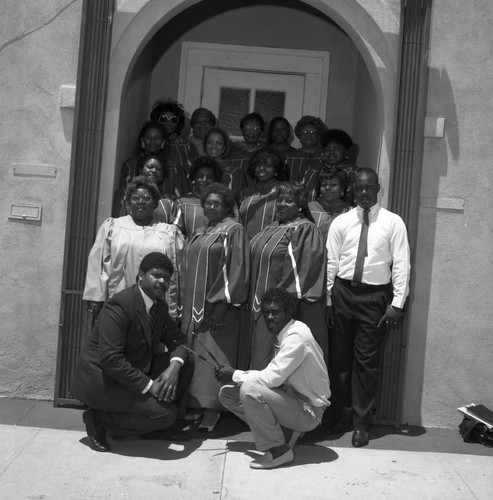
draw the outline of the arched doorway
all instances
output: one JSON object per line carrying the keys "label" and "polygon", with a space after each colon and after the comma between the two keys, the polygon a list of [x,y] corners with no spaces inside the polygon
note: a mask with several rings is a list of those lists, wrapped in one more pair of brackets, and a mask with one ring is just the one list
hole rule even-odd
{"label": "arched doorway", "polygon": [[[387,31],[373,19],[374,12],[367,11],[356,1],[319,2],[295,0],[246,3],[238,0],[206,0],[199,3],[191,0],[164,4],[158,1],[151,0],[138,11],[115,17],[114,36],[111,59],[98,214],[98,222],[102,222],[111,213],[111,199],[116,177],[115,172],[125,157],[131,154],[132,143],[142,122],[146,120],[153,102],[157,97],[177,98],[179,94],[178,84],[181,45],[184,40],[216,43],[319,50],[330,51],[329,85],[327,99],[326,120],[330,127],[346,129],[358,144],[358,163],[378,169],[384,185],[388,186],[395,120],[395,107],[398,73],[399,19],[400,3],[394,1],[393,10],[383,4],[377,10]],[[130,11],[133,1],[122,2]],[[292,26],[299,27],[294,37]],[[385,205],[388,195],[387,190],[383,195]]]}
{"label": "arched doorway", "polygon": [[[97,157],[94,174],[99,173],[99,195],[93,196],[98,202],[97,218],[92,205],[91,219],[82,231],[86,240],[92,240],[94,228],[106,217],[110,215],[113,190],[116,176],[116,167],[129,152],[127,144],[131,145],[139,126],[147,117],[152,100],[162,93],[160,89],[161,75],[165,74],[171,98],[177,93],[175,72],[169,79],[163,68],[170,68],[170,60],[176,69],[176,43],[184,34],[192,32],[200,38],[205,20],[216,21],[218,15],[234,15],[240,4],[235,1],[189,0],[162,3],[158,0],[150,0],[141,8],[142,2],[121,0],[113,17],[113,38],[109,54],[108,85],[104,132],[93,139],[94,143],[103,141],[99,149],[102,155],[101,163]],[[251,2],[250,9],[271,9],[271,14],[281,8],[289,8],[331,30],[334,38],[345,43],[345,53],[352,61],[352,113],[337,105],[349,99],[338,99],[338,92],[347,91],[345,83],[351,80],[347,75],[342,85],[329,86],[327,102],[328,115],[335,120],[328,125],[347,129],[359,141],[367,141],[367,150],[363,153],[372,167],[378,170],[384,187],[389,185],[397,119],[396,113],[399,77],[400,19],[400,2],[377,2],[370,8],[363,8],[358,1],[305,1],[291,0],[284,2],[273,0],[269,2]],[[83,339],[71,337],[70,326],[61,321],[56,403],[66,403],[69,399],[70,379],[77,353]],[[86,263],[81,260],[74,263],[72,255],[66,254],[64,288],[73,288],[70,293],[76,296],[81,294],[74,288],[82,289]],[[61,318],[69,316],[73,323],[83,323],[83,310],[80,304],[74,304],[71,312],[64,311],[66,301],[62,300]],[[66,287],[67,274],[78,275],[77,284]],[[208,34],[223,42],[222,34],[209,26]],[[264,16],[252,15],[250,30]],[[72,361],[60,363],[68,351]],[[387,204],[389,191],[385,190],[382,203]],[[70,266],[78,268],[76,273],[66,271]],[[344,72],[334,71],[335,76],[340,79]],[[417,111],[417,103],[413,102],[412,110]],[[203,8],[203,18],[196,15]],[[393,372],[388,379],[398,379]],[[112,4],[112,0],[106,0],[107,7]],[[60,378],[64,379],[63,388],[59,383]],[[267,28],[263,36],[269,36]],[[217,12],[218,5],[224,9]],[[360,77],[360,88],[356,83]],[[107,47],[106,41],[100,48]]]}

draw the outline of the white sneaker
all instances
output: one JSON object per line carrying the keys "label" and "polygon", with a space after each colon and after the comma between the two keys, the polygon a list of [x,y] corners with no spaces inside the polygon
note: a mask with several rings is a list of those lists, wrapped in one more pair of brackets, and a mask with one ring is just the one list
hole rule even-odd
{"label": "white sneaker", "polygon": [[276,458],[273,458],[271,452],[266,452],[263,456],[258,459],[254,460],[250,463],[250,468],[255,469],[272,469],[294,462],[294,454],[292,449],[289,449],[288,451]]}

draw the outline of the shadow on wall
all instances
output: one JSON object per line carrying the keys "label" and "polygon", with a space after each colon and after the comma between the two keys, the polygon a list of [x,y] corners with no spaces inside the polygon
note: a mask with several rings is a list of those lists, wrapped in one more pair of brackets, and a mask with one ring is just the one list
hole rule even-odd
{"label": "shadow on wall", "polygon": [[420,210],[416,243],[411,250],[413,255],[412,264],[409,317],[410,325],[407,355],[406,400],[403,416],[413,424],[422,424],[421,408],[423,392],[424,375],[431,293],[437,223],[437,211],[448,211],[437,207],[437,201],[440,196],[440,179],[447,176],[449,150],[454,160],[459,156],[459,139],[456,106],[452,87],[447,72],[436,68],[430,68],[429,72],[427,117],[446,117],[444,138],[433,138],[425,137],[423,151],[423,170],[422,174]]}

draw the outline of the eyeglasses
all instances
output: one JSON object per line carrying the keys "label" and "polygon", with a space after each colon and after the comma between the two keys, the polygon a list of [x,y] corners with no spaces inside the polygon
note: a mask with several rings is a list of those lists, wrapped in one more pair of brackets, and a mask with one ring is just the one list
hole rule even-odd
{"label": "eyeglasses", "polygon": [[176,116],[160,115],[159,118],[159,122],[163,124],[170,122],[173,124],[177,124],[179,120],[180,119]]}
{"label": "eyeglasses", "polygon": [[260,131],[262,127],[258,126],[251,125],[247,125],[243,127],[243,130],[250,131]]}
{"label": "eyeglasses", "polygon": [[204,207],[211,208],[220,208],[224,206],[224,203],[220,201],[205,201],[204,203]]}
{"label": "eyeglasses", "polygon": [[146,195],[142,196],[138,195],[131,195],[129,200],[136,203],[142,201],[146,203],[148,203],[152,201],[154,199],[150,196]]}
{"label": "eyeglasses", "polygon": [[313,135],[318,134],[318,131],[316,130],[302,130],[300,133],[300,135]]}

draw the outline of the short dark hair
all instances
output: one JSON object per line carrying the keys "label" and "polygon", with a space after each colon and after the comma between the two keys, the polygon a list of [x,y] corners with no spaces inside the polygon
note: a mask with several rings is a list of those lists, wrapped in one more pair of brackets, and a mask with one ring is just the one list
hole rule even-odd
{"label": "short dark hair", "polygon": [[210,194],[216,194],[221,197],[222,201],[224,204],[226,211],[226,215],[230,216],[234,216],[235,199],[231,189],[224,185],[219,183],[213,183],[206,187],[205,187],[200,197],[201,204],[203,208],[205,202],[207,198]]}
{"label": "short dark hair", "polygon": [[315,189],[316,198],[320,196],[320,188],[323,181],[328,181],[332,179],[337,179],[341,188],[341,192],[345,194],[349,183],[347,175],[342,171],[334,169],[329,170],[320,172],[317,181]]}
{"label": "short dark hair", "polygon": [[152,153],[147,153],[140,156],[137,164],[136,175],[138,176],[142,175],[142,170],[144,166],[148,160],[153,159],[157,160],[162,165],[163,171],[163,179],[167,178],[167,167],[166,160],[163,154],[159,152]]}
{"label": "short dark hair", "polygon": [[328,144],[333,143],[339,144],[343,146],[345,150],[349,150],[353,143],[352,139],[349,134],[342,130],[338,129],[330,129],[322,135],[321,140],[321,145],[325,148]]}
{"label": "short dark hair", "polygon": [[309,221],[314,222],[314,220],[310,210],[308,206],[308,191],[305,185],[299,182],[292,181],[290,182],[285,182],[280,184],[278,188],[277,198],[282,194],[289,194],[293,196],[297,204],[301,211]]}
{"label": "short dark hair", "polygon": [[227,132],[223,128],[219,127],[213,127],[205,134],[203,141],[204,149],[205,149],[207,141],[209,137],[212,133],[220,134],[222,136],[225,148],[223,155],[222,153],[222,158],[228,158],[231,152],[231,141],[229,136]]}
{"label": "short dark hair", "polygon": [[165,101],[161,100],[157,100],[154,104],[151,111],[150,116],[151,120],[159,122],[160,116],[168,112],[177,115],[178,121],[176,128],[176,133],[180,133],[183,129],[185,124],[185,113],[182,105],[176,101],[169,100]]}
{"label": "short dark hair", "polygon": [[190,170],[189,177],[190,180],[193,181],[197,173],[200,168],[208,168],[214,171],[215,182],[221,182],[222,176],[222,169],[217,161],[207,156],[200,156],[195,159],[192,163]]}
{"label": "short dark hair", "polygon": [[328,129],[324,122],[320,118],[308,115],[305,115],[296,123],[294,131],[296,137],[300,138],[301,129],[308,125],[312,125],[317,131],[320,137],[325,133]]}
{"label": "short dark hair", "polygon": [[269,303],[274,302],[279,305],[288,313],[293,317],[295,313],[297,308],[298,302],[297,298],[292,294],[283,289],[277,288],[271,288],[266,291],[263,295],[261,299],[261,306]]}
{"label": "short dark hair", "polygon": [[263,148],[258,151],[250,158],[247,169],[247,172],[250,177],[255,178],[255,170],[257,166],[261,164],[264,158],[271,158],[277,177],[282,174],[283,168],[283,161],[281,157],[275,152],[267,148]]}
{"label": "short dark hair", "polygon": [[216,118],[214,114],[210,110],[206,108],[201,107],[194,110],[190,118],[190,124],[193,128],[193,126],[198,119],[199,116],[206,116],[208,120],[209,121],[214,125],[212,126],[216,125]]}
{"label": "short dark hair", "polygon": [[125,193],[125,198],[128,202],[131,196],[136,190],[141,188],[148,190],[151,195],[156,203],[159,203],[161,196],[159,189],[155,184],[151,182],[146,178],[142,176],[137,176],[128,184]]}
{"label": "short dark hair", "polygon": [[151,252],[144,256],[140,264],[139,269],[139,273],[141,272],[145,273],[154,268],[168,270],[172,275],[174,271],[173,264],[169,258],[164,254],[160,252]]}
{"label": "short dark hair", "polygon": [[273,118],[270,122],[267,135],[267,143],[272,143],[272,136],[274,128],[277,123],[282,122],[286,124],[289,130],[289,131],[291,135],[292,129],[291,125],[289,122],[285,117],[279,117],[281,116]]}
{"label": "short dark hair", "polygon": [[369,175],[374,177],[378,185],[379,183],[379,179],[378,175],[376,171],[370,168],[366,167],[361,167],[356,170],[355,175],[355,180],[359,175],[364,174]]}
{"label": "short dark hair", "polygon": [[245,122],[249,120],[253,120],[257,121],[261,129],[261,132],[263,132],[265,128],[265,121],[262,116],[258,113],[253,112],[255,113],[250,113],[243,117],[240,121],[240,129],[243,129]]}

